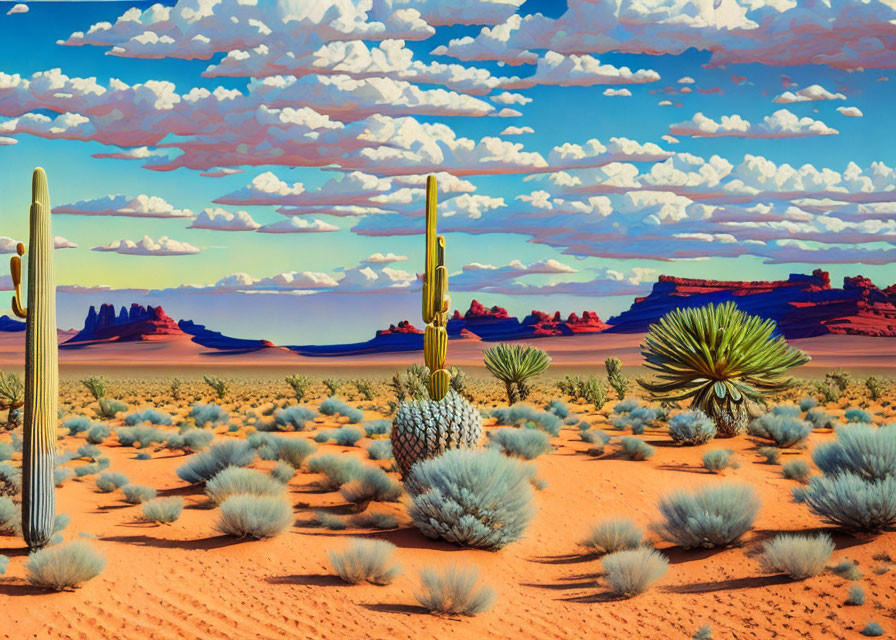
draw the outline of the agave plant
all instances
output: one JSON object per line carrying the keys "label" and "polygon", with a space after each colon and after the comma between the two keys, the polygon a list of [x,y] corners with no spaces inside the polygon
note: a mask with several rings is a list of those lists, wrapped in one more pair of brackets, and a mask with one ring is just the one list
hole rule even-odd
{"label": "agave plant", "polygon": [[526,399],[530,391],[527,380],[545,372],[550,365],[551,359],[544,350],[527,345],[513,344],[500,344],[483,352],[484,362],[489,371],[497,378],[505,383],[508,401],[511,405]]}
{"label": "agave plant", "polygon": [[788,369],[808,362],[810,358],[804,352],[789,345],[783,337],[773,335],[777,326],[773,321],[750,315],[739,310],[732,301],[717,305],[710,304],[699,308],[676,309],[662,317],[658,323],[651,325],[641,350],[647,368],[657,372],[657,380],[638,380],[639,384],[652,394],[655,400],[672,401],[691,399],[691,407],[703,411],[715,421],[719,437],[731,437],[745,430],[748,420],[746,400],[759,401],[765,393],[781,391],[793,385],[793,379],[784,376]]}

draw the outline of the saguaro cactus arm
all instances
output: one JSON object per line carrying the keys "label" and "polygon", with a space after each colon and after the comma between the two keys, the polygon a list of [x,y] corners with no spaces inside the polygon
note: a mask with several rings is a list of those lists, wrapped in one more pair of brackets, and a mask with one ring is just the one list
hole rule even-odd
{"label": "saguaro cactus arm", "polygon": [[21,305],[22,298],[21,281],[22,266],[21,261],[21,257],[25,251],[25,247],[23,243],[18,243],[16,249],[17,254],[10,258],[10,269],[14,290],[14,294],[12,300],[12,310],[15,315],[21,318],[26,318],[27,314],[27,308]]}

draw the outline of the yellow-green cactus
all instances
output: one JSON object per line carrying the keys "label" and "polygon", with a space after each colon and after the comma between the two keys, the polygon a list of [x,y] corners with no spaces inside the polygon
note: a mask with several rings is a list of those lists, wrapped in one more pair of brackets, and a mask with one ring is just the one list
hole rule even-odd
{"label": "yellow-green cactus", "polygon": [[32,549],[42,548],[48,544],[52,535],[55,516],[55,499],[54,478],[58,383],[58,356],[56,322],[55,283],[53,256],[54,240],[51,231],[49,194],[46,173],[39,167],[33,172],[28,265],[27,308],[21,304],[21,256],[26,248],[19,243],[17,254],[10,261],[15,294],[12,302],[13,312],[26,319],[26,342],[24,408],[22,529],[26,543]]}
{"label": "yellow-green cactus", "polygon": [[450,304],[448,293],[448,273],[445,264],[445,238],[436,234],[437,218],[437,184],[435,176],[430,175],[427,179],[426,190],[426,236],[425,269],[423,288],[423,320],[427,324],[424,336],[424,360],[431,373],[427,384],[431,399],[440,401],[447,395],[450,385],[450,374],[445,366],[447,354],[447,314]]}

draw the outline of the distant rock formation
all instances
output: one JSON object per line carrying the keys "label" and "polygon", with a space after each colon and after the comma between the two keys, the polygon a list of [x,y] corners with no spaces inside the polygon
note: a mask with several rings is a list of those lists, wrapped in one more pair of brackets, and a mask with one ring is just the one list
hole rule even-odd
{"label": "distant rock formation", "polygon": [[24,332],[26,327],[25,322],[16,320],[5,315],[1,315],[0,318],[0,331],[7,332]]}
{"label": "distant rock formation", "polygon": [[128,311],[123,305],[117,315],[113,304],[102,304],[98,312],[94,306],[90,307],[82,330],[64,344],[73,347],[75,343],[96,342],[117,342],[150,340],[161,337],[186,336],[176,322],[165,313],[162,307],[143,306],[134,302]]}
{"label": "distant rock formation", "polygon": [[804,338],[832,333],[887,337],[896,337],[896,285],[881,290],[864,276],[846,277],[842,288],[831,288],[829,273],[816,269],[811,275],[791,274],[786,281],[722,281],[661,276],[649,295],[635,300],[630,309],[610,319],[610,332],[643,333],[665,313],[680,307],[695,307],[732,300],[745,312],[774,320],[780,333],[788,338]]}
{"label": "distant rock formation", "polygon": [[248,352],[277,346],[270,341],[262,339],[242,339],[226,336],[219,332],[207,329],[205,325],[195,323],[191,320],[179,320],[177,324],[184,333],[192,336],[192,341],[207,348],[231,352]]}

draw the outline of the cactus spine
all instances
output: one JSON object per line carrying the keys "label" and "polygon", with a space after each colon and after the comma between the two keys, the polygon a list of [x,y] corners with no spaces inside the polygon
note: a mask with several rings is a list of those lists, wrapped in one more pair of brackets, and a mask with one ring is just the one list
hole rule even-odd
{"label": "cactus spine", "polygon": [[450,304],[448,293],[448,273],[445,264],[445,238],[436,233],[437,221],[437,184],[435,176],[429,175],[426,181],[426,228],[425,273],[423,287],[423,303],[422,316],[426,326],[424,336],[424,360],[431,373],[427,385],[431,399],[437,401],[443,399],[448,393],[451,375],[445,367],[447,352],[447,314]]}
{"label": "cactus spine", "polygon": [[30,549],[42,548],[48,544],[52,535],[55,516],[54,472],[58,389],[58,355],[56,325],[55,281],[53,264],[54,241],[51,231],[48,181],[42,168],[36,168],[33,173],[30,215],[30,241],[28,261],[27,308],[21,305],[21,257],[25,247],[19,244],[16,255],[10,260],[15,294],[12,302],[13,312],[26,319],[26,349],[24,407],[22,528],[25,540]]}

